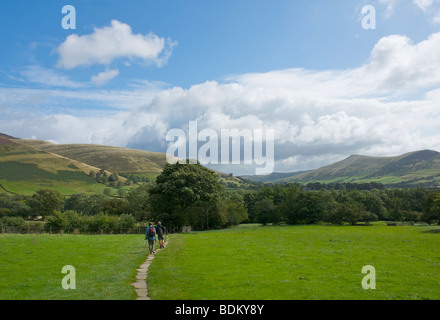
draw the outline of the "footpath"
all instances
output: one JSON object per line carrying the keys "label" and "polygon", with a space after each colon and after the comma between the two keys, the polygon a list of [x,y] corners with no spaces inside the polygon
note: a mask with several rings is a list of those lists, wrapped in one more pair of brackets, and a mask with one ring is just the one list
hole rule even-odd
{"label": "footpath", "polygon": [[[137,281],[131,284],[134,287],[137,294],[137,299],[135,300],[151,300],[151,299],[148,295],[147,278],[148,274],[148,270],[151,264],[154,259],[155,255],[159,253],[159,252],[164,249],[157,249],[155,254],[148,254],[147,258],[143,264],[141,265],[139,269],[135,269],[138,271],[136,278]],[[168,238],[167,236],[164,244],[165,248],[168,244]]]}

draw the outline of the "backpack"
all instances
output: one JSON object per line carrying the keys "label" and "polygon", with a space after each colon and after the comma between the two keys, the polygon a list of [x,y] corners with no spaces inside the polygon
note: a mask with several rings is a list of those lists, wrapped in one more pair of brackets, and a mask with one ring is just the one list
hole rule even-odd
{"label": "backpack", "polygon": [[149,229],[149,235],[150,237],[154,237],[155,235],[154,227],[152,226],[150,226]]}
{"label": "backpack", "polygon": [[160,236],[164,235],[163,234],[163,228],[162,227],[158,227],[157,230],[157,234]]}

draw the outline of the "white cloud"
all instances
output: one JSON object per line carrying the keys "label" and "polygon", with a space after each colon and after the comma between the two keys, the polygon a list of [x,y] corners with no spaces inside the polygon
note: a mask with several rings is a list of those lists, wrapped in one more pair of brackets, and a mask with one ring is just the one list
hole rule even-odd
{"label": "white cloud", "polygon": [[53,71],[53,70],[48,69],[38,66],[30,66],[21,71],[20,75],[24,77],[26,81],[30,82],[35,83],[49,87],[58,87],[79,88],[83,86],[83,84],[71,80],[66,76]]}
{"label": "white cloud", "polygon": [[[378,156],[394,155],[421,149],[438,149],[440,138],[440,55],[440,33],[435,33],[423,41],[414,44],[407,36],[393,35],[380,39],[372,50],[369,60],[359,67],[345,70],[314,71],[303,69],[289,69],[232,76],[222,83],[209,81],[184,89],[179,87],[165,88],[160,84],[138,82],[132,91],[52,91],[44,99],[37,96],[38,90],[27,94],[38,101],[38,105],[58,102],[85,100],[84,104],[94,105],[98,102],[120,108],[109,114],[99,116],[92,114],[48,115],[13,119],[0,119],[0,126],[5,132],[14,136],[56,140],[62,143],[80,142],[127,146],[156,151],[166,151],[166,131],[175,128],[186,128],[189,120],[198,120],[198,129],[211,128],[218,132],[222,129],[275,129],[275,143],[276,171],[296,171],[310,169],[342,159],[352,154],[362,154]],[[19,89],[3,89],[0,93],[0,104],[13,108],[17,103],[14,97],[26,98]],[[232,167],[223,169],[238,175],[248,169],[241,167],[239,172]]]}
{"label": "white cloud", "polygon": [[392,94],[415,93],[427,86],[440,84],[440,56],[436,53],[440,52],[440,33],[434,33],[426,40],[413,44],[408,37],[400,35],[393,35],[381,38],[372,50],[369,61],[365,64],[357,68],[345,70],[314,71],[301,69],[288,69],[256,74],[246,74],[230,77],[228,81],[237,81],[248,86],[254,87],[278,89],[283,88],[293,90],[306,96],[345,97],[359,97],[371,95],[378,96],[386,96]]}
{"label": "white cloud", "polygon": [[[430,14],[435,13],[431,21],[436,24],[439,16],[438,11],[438,1],[430,0],[411,0],[412,5],[413,4],[423,11],[426,14]],[[386,6],[384,17],[385,19],[389,19],[393,15],[396,10],[396,8],[400,3],[409,2],[410,0],[378,0],[379,4]]]}
{"label": "white cloud", "polygon": [[89,66],[95,64],[101,64],[108,65],[114,60],[120,58],[131,59],[138,59],[146,63],[154,63],[159,66],[166,63],[176,42],[162,38],[153,33],[145,34],[133,34],[131,27],[116,20],[111,20],[111,26],[100,28],[96,28],[92,34],[80,36],[76,34],[69,35],[66,39],[56,50],[60,57],[56,66],[67,69],[71,69],[80,66]]}
{"label": "white cloud", "polygon": [[386,10],[384,16],[387,19],[391,17],[394,12],[397,1],[398,2],[402,0],[379,0],[379,3],[387,5],[386,6]]}
{"label": "white cloud", "polygon": [[425,11],[433,4],[433,0],[413,0],[414,3],[420,8],[424,11]]}
{"label": "white cloud", "polygon": [[97,76],[92,76],[91,81],[97,85],[100,86],[105,84],[119,75],[119,70],[117,69],[110,69],[112,70],[107,69],[105,72],[101,72],[96,75]]}

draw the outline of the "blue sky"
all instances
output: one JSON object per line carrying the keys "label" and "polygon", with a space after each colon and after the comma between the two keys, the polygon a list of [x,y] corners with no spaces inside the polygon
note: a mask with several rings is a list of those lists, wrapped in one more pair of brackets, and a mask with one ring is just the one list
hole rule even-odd
{"label": "blue sky", "polygon": [[[108,26],[113,19],[130,25],[134,33],[154,33],[161,37],[168,38],[178,42],[168,63],[160,68],[121,68],[121,77],[112,86],[116,88],[133,79],[165,82],[169,84],[185,87],[208,80],[223,80],[227,75],[254,72],[264,72],[292,67],[318,70],[352,68],[364,63],[376,41],[382,37],[394,33],[405,34],[415,41],[420,41],[439,27],[427,20],[427,14],[410,3],[402,3],[396,8],[392,18],[383,18],[387,7],[383,4],[377,4],[377,30],[362,30],[359,18],[362,5],[373,2],[339,0],[335,1],[249,0],[227,0],[141,1],[99,0],[65,2],[52,0],[36,2],[19,0],[15,1],[5,1],[0,4],[1,16],[1,37],[4,48],[0,54],[1,66],[4,72],[12,72],[19,68],[35,64],[49,68],[55,67],[57,56],[51,52],[72,33],[83,35],[93,32],[93,28]],[[64,30],[61,26],[61,8],[69,3],[75,6],[77,15],[77,30]],[[84,70],[68,72],[71,79],[84,80]],[[113,65],[121,64],[116,61]]]}
{"label": "blue sky", "polygon": [[[165,134],[172,128],[186,128],[191,120],[198,120],[201,127],[219,130],[233,125],[239,128],[275,128],[275,171],[296,171],[310,169],[336,161],[355,153],[386,156],[427,148],[438,150],[440,131],[436,105],[440,96],[439,56],[440,0],[308,1],[278,0],[202,0],[120,1],[116,0],[32,1],[17,0],[0,2],[0,131],[17,137],[49,140],[59,143],[98,143],[166,152]],[[73,5],[76,10],[76,30],[66,30],[61,26],[63,5]],[[366,5],[373,5],[376,10],[376,29],[363,30],[361,10]],[[238,174],[250,171],[242,166],[221,168]]]}

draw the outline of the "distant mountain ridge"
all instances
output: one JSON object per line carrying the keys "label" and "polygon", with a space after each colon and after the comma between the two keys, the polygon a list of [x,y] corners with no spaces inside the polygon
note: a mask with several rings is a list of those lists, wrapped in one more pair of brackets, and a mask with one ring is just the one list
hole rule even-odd
{"label": "distant mountain ridge", "polygon": [[340,183],[349,182],[354,183],[377,182],[390,186],[421,186],[425,187],[436,186],[440,184],[440,152],[429,150],[422,150],[391,157],[375,157],[359,155],[353,155],[341,161],[310,171],[299,173],[283,173],[284,177],[280,177],[280,173],[269,175],[264,178],[260,177],[246,177],[251,180],[278,183],[294,182],[303,183],[315,182],[328,183]]}

